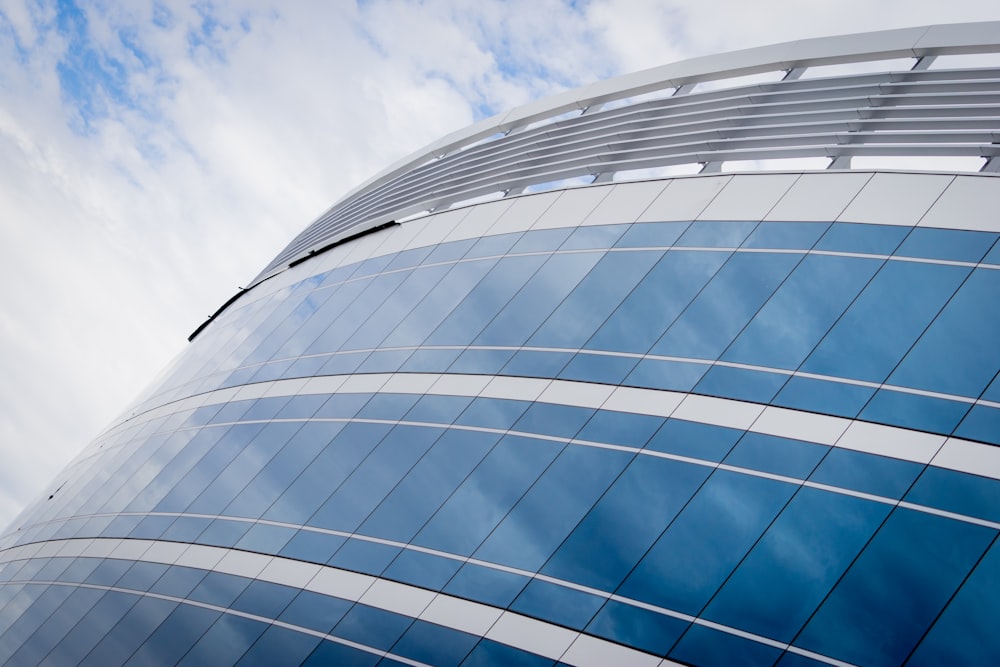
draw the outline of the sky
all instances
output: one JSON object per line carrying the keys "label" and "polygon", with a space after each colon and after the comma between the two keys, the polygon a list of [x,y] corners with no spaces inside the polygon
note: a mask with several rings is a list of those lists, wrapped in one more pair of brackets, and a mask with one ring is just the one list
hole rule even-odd
{"label": "sky", "polygon": [[4,526],[185,347],[188,335],[253,276],[298,232],[353,187],[408,153],[465,125],[543,96],[612,76],[700,55],[816,36],[940,23],[1000,19],[997,0],[568,0],[283,0],[0,0],[0,527]]}

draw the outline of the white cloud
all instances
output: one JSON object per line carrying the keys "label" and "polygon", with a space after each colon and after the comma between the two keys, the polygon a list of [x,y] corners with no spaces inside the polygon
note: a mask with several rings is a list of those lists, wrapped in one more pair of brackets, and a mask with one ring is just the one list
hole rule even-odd
{"label": "white cloud", "polygon": [[[62,25],[54,2],[0,0],[0,281],[0,378],[0,526],[5,523],[184,346],[185,336],[251,277],[296,233],[346,191],[405,154],[482,116],[571,86],[693,55],[809,36],[944,21],[1000,18],[992,3],[930,2],[735,2],[634,0],[470,2],[452,0],[282,3],[260,0],[204,4],[115,1],[83,5],[86,27],[80,39]],[[108,70],[104,77],[84,81],[82,102],[60,80],[60,63],[82,64],[81,48]]]}

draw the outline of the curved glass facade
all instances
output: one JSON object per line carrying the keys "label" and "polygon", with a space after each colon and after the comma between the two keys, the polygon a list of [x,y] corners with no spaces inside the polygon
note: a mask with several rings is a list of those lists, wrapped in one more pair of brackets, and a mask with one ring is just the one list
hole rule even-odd
{"label": "curved glass facade", "polygon": [[1000,611],[1000,298],[1000,222],[967,203],[970,188],[1000,201],[996,177],[854,172],[693,177],[561,190],[468,206],[394,225],[334,247],[261,282],[215,317],[150,391],[78,457],[0,539],[0,664],[697,665],[892,665],[995,664],[1000,656],[993,620]]}

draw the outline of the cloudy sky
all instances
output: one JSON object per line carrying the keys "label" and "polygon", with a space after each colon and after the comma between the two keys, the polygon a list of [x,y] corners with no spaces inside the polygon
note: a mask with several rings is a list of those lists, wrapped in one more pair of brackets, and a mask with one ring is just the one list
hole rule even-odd
{"label": "cloudy sky", "polygon": [[49,481],[66,461],[104,427],[185,344],[186,336],[263,266],[296,233],[346,191],[396,159],[453,130],[529,100],[606,77],[698,55],[813,36],[945,22],[1000,19],[997,0],[753,0],[357,0],[0,0],[0,515],[0,528]]}

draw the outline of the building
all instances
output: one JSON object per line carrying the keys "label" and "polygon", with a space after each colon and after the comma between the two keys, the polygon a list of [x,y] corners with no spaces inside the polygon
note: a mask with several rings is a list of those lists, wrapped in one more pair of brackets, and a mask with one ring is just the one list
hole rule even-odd
{"label": "building", "polygon": [[[688,61],[603,82],[502,114],[441,140],[360,187],[314,223],[192,337],[190,348],[128,412],[82,452],[0,539],[0,664],[210,664],[607,665],[884,665],[997,664],[1000,652],[994,621],[1000,610],[1000,193],[1000,68],[966,60],[1000,52],[1000,23],[932,27],[805,41]],[[863,165],[872,156],[923,160],[920,171]]]}

